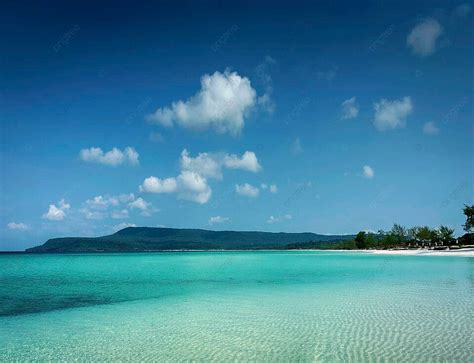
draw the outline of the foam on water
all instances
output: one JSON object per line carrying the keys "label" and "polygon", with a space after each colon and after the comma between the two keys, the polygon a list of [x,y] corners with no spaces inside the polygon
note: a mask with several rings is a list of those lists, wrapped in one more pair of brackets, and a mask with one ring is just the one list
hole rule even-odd
{"label": "foam on water", "polygon": [[[35,256],[33,261],[26,256],[7,261],[0,256],[2,286],[0,296],[17,296],[16,305],[44,299],[56,308],[17,307],[13,301],[0,311],[0,361],[57,360],[115,361],[119,360],[148,361],[353,361],[453,361],[474,362],[472,326],[474,322],[474,259],[442,257],[394,257],[339,253],[304,252],[292,253],[258,252],[235,253],[159,254],[95,256]],[[66,304],[65,296],[89,296],[79,304]],[[16,277],[23,279],[36,276],[34,284],[26,286],[14,281]],[[45,287],[55,275],[56,284]],[[8,283],[15,287],[17,291],[8,290]]]}

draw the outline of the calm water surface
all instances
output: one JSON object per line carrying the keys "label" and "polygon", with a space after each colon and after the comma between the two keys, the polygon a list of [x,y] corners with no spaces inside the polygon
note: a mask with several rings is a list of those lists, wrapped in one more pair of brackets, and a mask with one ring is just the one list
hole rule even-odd
{"label": "calm water surface", "polygon": [[0,255],[0,361],[56,360],[107,361],[125,360],[184,361],[375,361],[378,357],[385,361],[409,362],[444,361],[474,362],[474,257],[388,256],[341,252],[287,252],[233,252],[67,255]]}

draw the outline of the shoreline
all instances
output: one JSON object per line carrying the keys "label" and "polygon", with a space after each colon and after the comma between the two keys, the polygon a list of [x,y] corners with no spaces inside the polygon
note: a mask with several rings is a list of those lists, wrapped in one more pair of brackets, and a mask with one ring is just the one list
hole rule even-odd
{"label": "shoreline", "polygon": [[447,256],[470,257],[474,257],[474,248],[462,248],[464,249],[444,250],[430,250],[426,249],[406,250],[366,250],[365,252],[372,254],[383,255],[389,255],[412,256]]}
{"label": "shoreline", "polygon": [[189,250],[185,249],[169,250],[130,251],[113,251],[67,252],[37,252],[33,253],[24,251],[0,251],[0,255],[14,254],[37,255],[58,255],[65,254],[69,255],[94,254],[98,255],[105,254],[123,254],[129,253],[133,254],[148,253],[166,253],[213,252],[253,252],[257,251],[264,252],[299,252],[303,251],[328,252],[355,253],[359,253],[379,255],[408,256],[447,256],[470,257],[474,257],[474,248],[469,247],[460,249],[450,250],[408,249],[389,249],[385,250],[377,249],[360,250],[324,249],[244,249],[230,250],[221,249],[199,250]]}

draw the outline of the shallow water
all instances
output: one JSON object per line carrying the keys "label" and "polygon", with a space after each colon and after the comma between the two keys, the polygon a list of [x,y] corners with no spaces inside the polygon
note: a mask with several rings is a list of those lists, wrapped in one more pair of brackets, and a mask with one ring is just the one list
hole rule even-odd
{"label": "shallow water", "polygon": [[474,258],[418,256],[384,256],[359,253],[337,252],[215,252],[81,255],[0,255],[0,361],[50,360],[113,361],[120,360],[195,361],[376,361],[474,361],[472,328],[474,324]]}

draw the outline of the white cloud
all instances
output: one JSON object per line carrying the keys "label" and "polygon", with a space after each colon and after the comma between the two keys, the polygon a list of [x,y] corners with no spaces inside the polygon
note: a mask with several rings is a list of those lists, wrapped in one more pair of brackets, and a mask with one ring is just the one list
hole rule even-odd
{"label": "white cloud", "polygon": [[144,180],[143,184],[139,188],[140,192],[157,193],[174,193],[177,189],[177,185],[176,178],[170,178],[162,179],[152,176],[150,176]]}
{"label": "white cloud", "polygon": [[153,208],[151,203],[147,202],[142,197],[136,198],[132,192],[128,194],[122,194],[113,196],[107,195],[102,196],[102,195],[97,196],[84,202],[84,208],[78,210],[84,215],[86,219],[103,219],[109,216],[108,210],[112,208],[122,208],[114,210],[110,213],[110,217],[116,219],[129,218],[129,212],[126,208],[132,209],[137,209],[141,211],[141,215],[148,216],[153,212],[158,211]]}
{"label": "white cloud", "polygon": [[367,165],[366,165],[364,166],[363,167],[363,174],[365,178],[371,179],[373,178],[375,174],[373,168]]}
{"label": "white cloud", "polygon": [[229,221],[229,218],[220,216],[213,216],[209,218],[209,225],[219,224],[224,223]]}
{"label": "white cloud", "polygon": [[236,155],[232,154],[233,155],[226,155],[224,159],[224,164],[227,168],[232,169],[237,169],[249,171],[253,172],[257,172],[261,170],[261,166],[259,163],[255,153],[250,151],[246,151],[240,158]]}
{"label": "white cloud", "polygon": [[84,215],[86,219],[91,220],[99,220],[104,219],[107,215],[106,213],[92,210],[90,210],[87,208],[83,208],[78,211],[80,212]]}
{"label": "white cloud", "polygon": [[413,28],[409,34],[407,38],[407,45],[411,48],[413,53],[417,55],[422,57],[430,55],[434,53],[436,49],[436,43],[439,36],[443,33],[443,29],[437,20],[429,18],[424,20]]}
{"label": "white cloud", "polygon": [[194,159],[185,148],[181,154],[181,160],[180,164],[182,170],[186,170],[194,172],[208,178],[222,179],[222,168],[246,170],[246,171],[257,172],[262,169],[254,152],[247,151],[240,157],[234,154],[224,154],[220,153],[216,154],[204,153],[199,153]]}
{"label": "white cloud", "polygon": [[278,189],[276,185],[275,184],[271,184],[273,185],[270,185],[269,190],[270,192],[275,194],[276,193],[278,192]]}
{"label": "white cloud", "polygon": [[7,228],[11,230],[13,230],[24,231],[29,229],[29,227],[27,224],[23,223],[21,223],[11,222],[7,224]]}
{"label": "white cloud", "polygon": [[42,218],[47,219],[53,221],[59,221],[64,219],[66,215],[66,211],[70,208],[70,204],[66,203],[64,199],[61,199],[58,203],[58,205],[52,204],[49,205],[49,208],[47,213],[43,214]]}
{"label": "white cloud", "polygon": [[126,147],[123,151],[115,147],[111,151],[105,152],[100,148],[96,147],[92,147],[87,149],[82,149],[80,152],[80,159],[86,162],[97,163],[106,165],[111,166],[117,166],[122,164],[127,163],[131,165],[139,165],[139,155],[135,149],[131,147]]}
{"label": "white cloud", "polygon": [[[109,208],[111,206],[115,206],[119,205],[120,201],[119,197],[109,196],[103,196],[99,195],[91,199],[86,200],[85,204],[88,208],[96,210],[105,210]],[[134,199],[134,195],[132,194],[130,195],[125,195],[123,196],[127,196],[132,200]]]}
{"label": "white cloud", "polygon": [[194,172],[199,174],[205,177],[221,179],[222,177],[222,170],[221,172],[222,165],[216,156],[208,153],[199,153],[197,157],[193,158],[189,156],[189,152],[185,149],[181,152],[181,166],[182,170],[186,170]]}
{"label": "white cloud", "polygon": [[180,100],[172,103],[171,107],[158,108],[153,114],[147,116],[147,120],[151,122],[160,124],[167,127],[171,127],[175,123],[182,127],[201,130],[212,128],[219,133],[224,133],[239,134],[244,126],[245,119],[251,110],[256,104],[256,91],[252,88],[250,80],[246,77],[242,77],[235,72],[224,71],[224,73],[216,72],[211,75],[205,74],[201,79],[201,88],[199,92],[185,101]]}
{"label": "white cloud", "polygon": [[439,133],[439,129],[434,122],[426,122],[423,126],[423,132],[426,134],[431,135],[435,135]]}
{"label": "white cloud", "polygon": [[158,193],[177,193],[178,199],[181,199],[196,202],[202,204],[207,203],[212,194],[212,190],[207,183],[207,179],[194,171],[184,170],[175,178],[173,177],[164,179],[160,179],[153,176],[146,178],[142,185],[139,188],[141,192]]}
{"label": "white cloud", "polygon": [[112,230],[115,232],[116,232],[125,228],[130,227],[137,227],[137,225],[132,223],[126,223],[125,222],[112,226]]}
{"label": "white cloud", "polygon": [[413,109],[413,105],[410,97],[404,97],[403,99],[390,101],[391,100],[382,99],[378,102],[374,103],[375,114],[374,117],[374,124],[378,130],[382,131],[402,127],[405,125],[405,121],[408,115],[412,113]]}
{"label": "white cloud", "polygon": [[471,6],[467,2],[456,7],[453,12],[454,14],[455,15],[463,18],[468,16],[471,10]]}
{"label": "white cloud", "polygon": [[356,98],[355,96],[351,98],[350,98],[341,103],[342,111],[342,118],[345,119],[351,119],[357,117],[359,112],[359,106],[356,102]]}
{"label": "white cloud", "polygon": [[292,219],[292,215],[288,214],[284,214],[286,215],[279,216],[275,216],[271,215],[267,221],[267,223],[271,224],[281,222],[286,220],[290,220]]}
{"label": "white cloud", "polygon": [[128,204],[128,207],[132,209],[138,209],[141,211],[141,215],[146,216],[150,216],[152,212],[152,207],[151,203],[145,201],[143,198],[139,197]]}
{"label": "white cloud", "polygon": [[240,195],[250,197],[257,197],[259,194],[259,189],[247,183],[246,183],[242,185],[236,184],[235,187],[236,192]]}
{"label": "white cloud", "polygon": [[257,172],[262,169],[254,152],[246,151],[241,157],[234,154],[214,153],[199,153],[196,157],[192,157],[185,148],[181,154],[180,164],[181,172],[177,177],[170,177],[165,179],[161,179],[154,176],[147,177],[139,188],[140,192],[159,193],[176,193],[178,198],[203,204],[208,202],[212,194],[212,190],[208,184],[207,178],[222,180],[222,168],[244,170],[253,172]]}
{"label": "white cloud", "polygon": [[194,172],[190,171],[182,171],[180,175],[177,177],[178,189],[178,198],[181,199],[195,202],[200,204],[204,204],[208,202],[212,194],[212,191],[208,184],[206,179],[200,175]]}

